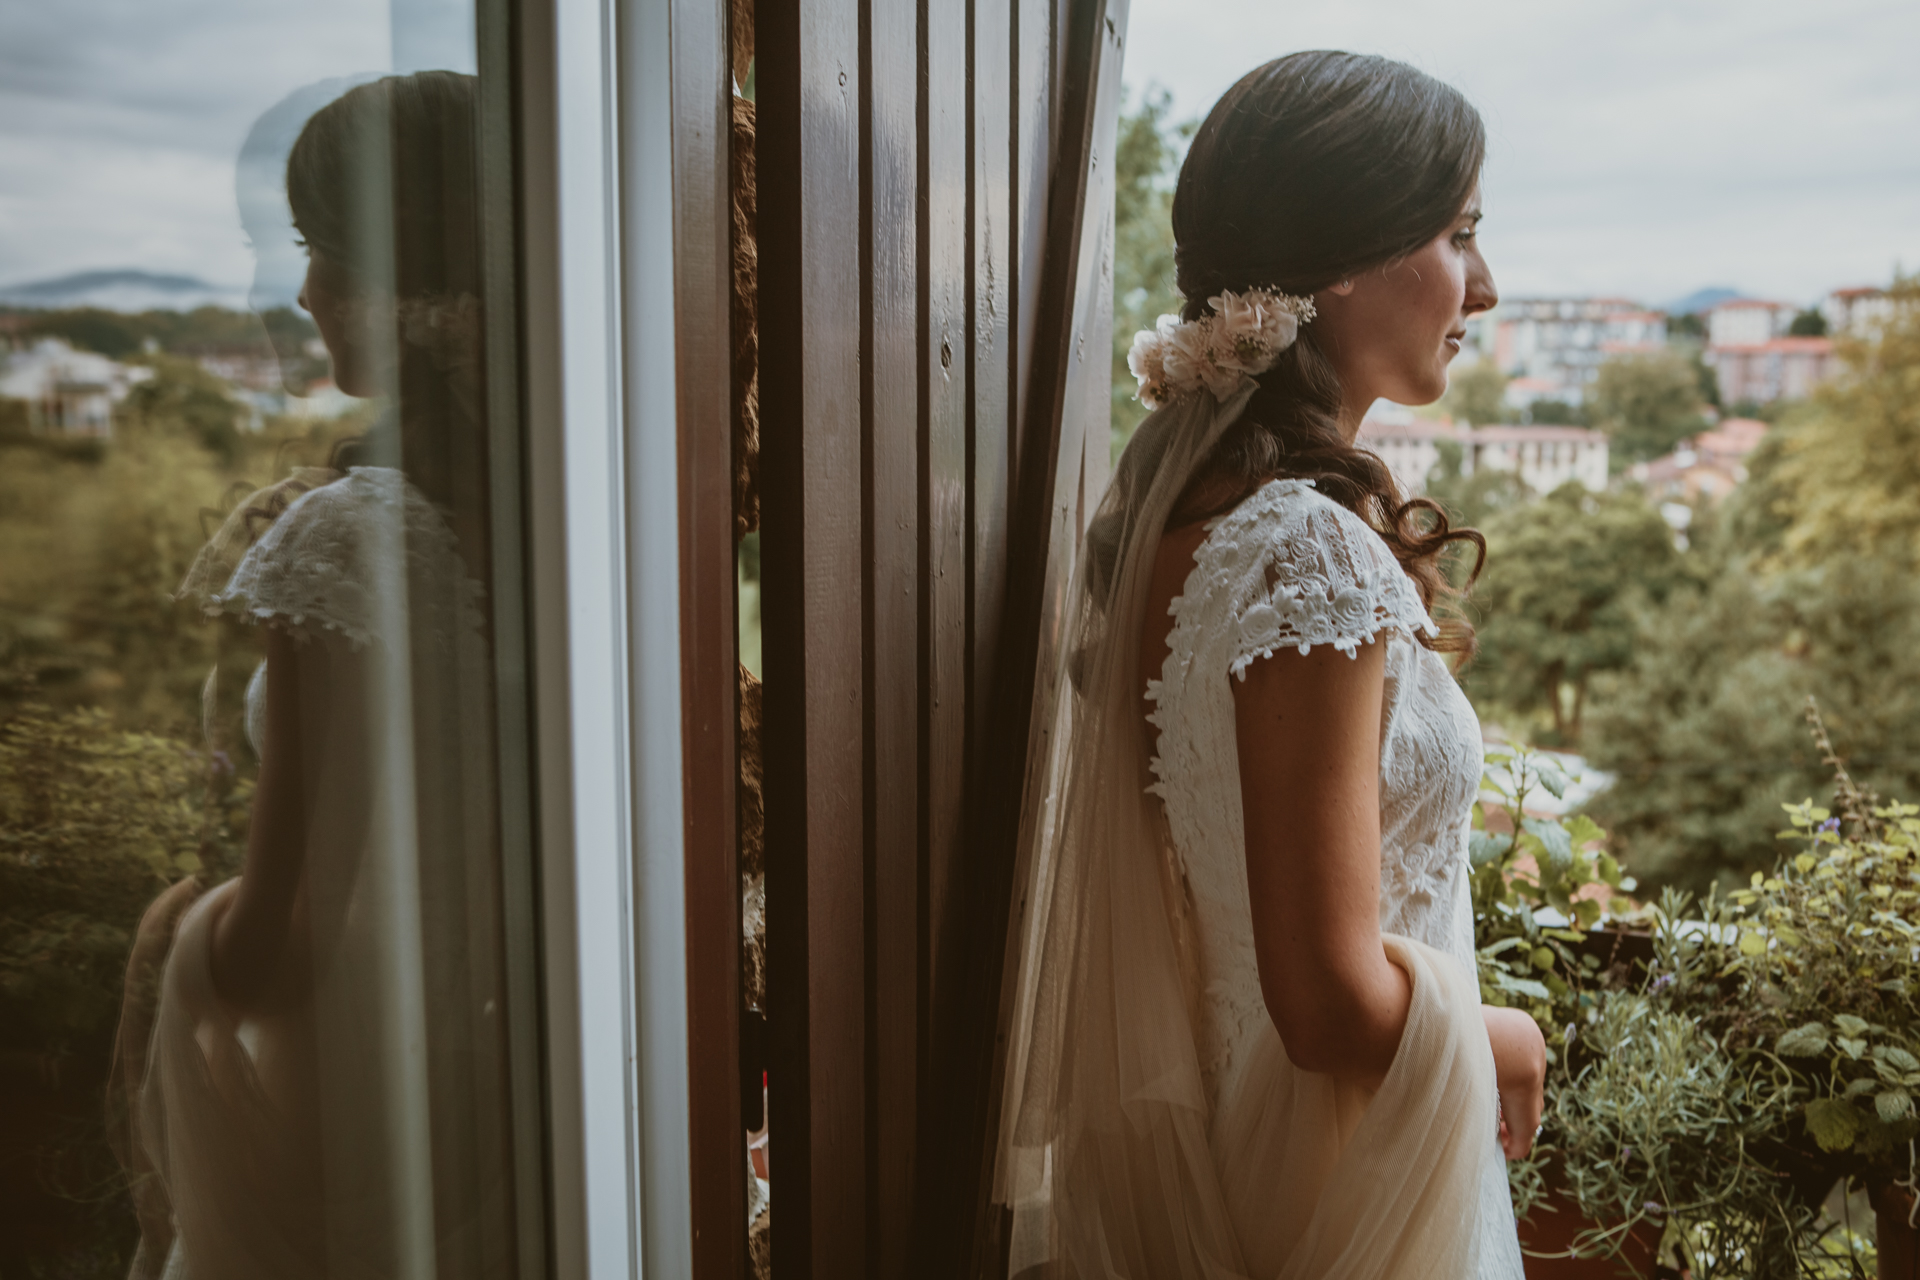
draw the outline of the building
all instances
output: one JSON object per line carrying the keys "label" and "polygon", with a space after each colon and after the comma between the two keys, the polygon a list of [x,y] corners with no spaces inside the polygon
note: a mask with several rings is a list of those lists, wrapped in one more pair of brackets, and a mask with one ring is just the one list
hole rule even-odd
{"label": "building", "polygon": [[1423,494],[1427,478],[1450,445],[1460,451],[1460,472],[1466,476],[1483,469],[1513,472],[1533,491],[1545,493],[1572,479],[1595,492],[1606,489],[1609,479],[1609,443],[1603,432],[1562,426],[1493,426],[1476,428],[1447,419],[1422,419],[1399,407],[1382,405],[1372,411],[1362,425],[1356,443],[1376,453],[1387,464],[1404,494]]}
{"label": "building", "polygon": [[1533,491],[1546,493],[1569,481],[1576,481],[1594,493],[1606,489],[1609,477],[1609,443],[1605,433],[1585,428],[1558,426],[1491,426],[1472,430],[1469,437],[1472,468],[1515,472]]}
{"label": "building", "polygon": [[1891,317],[1894,305],[1892,297],[1885,289],[1868,286],[1834,289],[1821,301],[1819,309],[1826,321],[1829,336],[1866,337],[1873,333]]}
{"label": "building", "polygon": [[1683,442],[1671,454],[1632,466],[1627,475],[1645,486],[1650,497],[1665,502],[1688,504],[1701,500],[1718,501],[1747,478],[1746,458],[1756,449],[1768,430],[1767,423],[1752,419],[1727,419],[1711,430]]}
{"label": "building", "polygon": [[1442,460],[1443,447],[1450,444],[1460,449],[1462,472],[1471,470],[1470,443],[1471,427],[1445,419],[1418,419],[1402,407],[1379,404],[1365,418],[1355,443],[1375,453],[1386,463],[1402,493],[1414,496],[1424,492],[1427,477]]}
{"label": "building", "polygon": [[0,397],[25,402],[29,426],[34,430],[102,440],[112,436],[112,407],[124,399],[131,386],[152,374],[148,369],[123,365],[103,355],[77,350],[61,338],[46,337],[0,358]]}
{"label": "building", "polygon": [[1758,346],[1777,338],[1787,337],[1798,308],[1789,303],[1746,299],[1733,299],[1715,305],[1707,314],[1707,335],[1709,347]]}
{"label": "building", "polygon": [[1517,380],[1526,379],[1528,400],[1552,399],[1580,404],[1602,363],[1615,355],[1660,351],[1667,339],[1666,316],[1629,300],[1616,298],[1566,298],[1558,299],[1525,299],[1502,303],[1479,323],[1480,344],[1501,372]]}
{"label": "building", "polygon": [[1837,374],[1843,365],[1829,337],[1778,337],[1750,344],[1710,345],[1702,356],[1706,364],[1714,370],[1722,403],[1731,406],[1745,403],[1764,404],[1783,399],[1799,399],[1809,395],[1816,386]]}

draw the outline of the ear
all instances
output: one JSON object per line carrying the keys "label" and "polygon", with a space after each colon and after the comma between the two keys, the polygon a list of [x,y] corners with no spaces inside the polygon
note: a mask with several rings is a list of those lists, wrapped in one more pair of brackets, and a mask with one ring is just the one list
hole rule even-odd
{"label": "ear", "polygon": [[1336,283],[1328,287],[1328,291],[1343,296],[1348,296],[1353,292],[1355,285],[1353,280],[1349,278]]}

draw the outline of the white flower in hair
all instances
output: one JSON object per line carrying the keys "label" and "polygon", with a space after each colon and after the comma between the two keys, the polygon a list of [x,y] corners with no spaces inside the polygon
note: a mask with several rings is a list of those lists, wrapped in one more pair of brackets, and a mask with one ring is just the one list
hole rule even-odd
{"label": "white flower in hair", "polygon": [[1277,356],[1297,339],[1299,325],[1313,319],[1315,311],[1312,299],[1255,288],[1242,293],[1226,291],[1208,299],[1209,313],[1189,322],[1172,315],[1161,315],[1154,330],[1137,332],[1129,353],[1129,367],[1139,384],[1137,398],[1149,408],[1157,408],[1202,387],[1221,400],[1229,398],[1244,380],[1270,369]]}

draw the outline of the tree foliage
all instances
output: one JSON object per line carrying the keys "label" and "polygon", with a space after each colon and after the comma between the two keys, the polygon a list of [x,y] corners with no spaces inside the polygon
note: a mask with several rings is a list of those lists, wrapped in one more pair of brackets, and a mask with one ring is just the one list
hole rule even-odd
{"label": "tree foliage", "polygon": [[1505,403],[1504,396],[1509,380],[1491,361],[1484,360],[1450,371],[1448,388],[1442,403],[1447,412],[1458,422],[1480,425],[1509,421],[1512,416]]}
{"label": "tree foliage", "polygon": [[1439,459],[1426,478],[1424,495],[1445,507],[1453,527],[1479,527],[1494,514],[1532,501],[1534,495],[1515,471],[1486,467],[1464,474],[1465,450],[1455,441],[1441,440],[1437,446]]}
{"label": "tree foliage", "polygon": [[1688,580],[1661,606],[1637,610],[1630,664],[1596,684],[1582,750],[1618,780],[1591,808],[1615,833],[1622,856],[1646,879],[1693,888],[1740,877],[1770,864],[1768,821],[1778,807],[1822,792],[1825,772],[1796,727],[1794,712],[1810,694],[1824,706],[1834,739],[1860,779],[1883,795],[1920,795],[1920,496],[1920,332],[1913,282],[1901,282],[1895,296],[1906,299],[1880,340],[1844,346],[1853,370],[1775,428],[1747,462],[1749,477],[1710,520],[1698,521]]}
{"label": "tree foliage", "polygon": [[1635,461],[1649,460],[1671,451],[1682,440],[1701,431],[1707,425],[1701,413],[1702,397],[1698,374],[1686,356],[1669,348],[1657,352],[1618,356],[1604,362],[1599,369],[1589,398],[1589,420],[1610,437],[1610,460],[1616,471]]}
{"label": "tree foliage", "polygon": [[1126,363],[1134,333],[1152,326],[1159,315],[1177,311],[1182,301],[1175,285],[1174,243],[1171,222],[1173,187],[1186,142],[1195,125],[1170,123],[1171,97],[1165,90],[1149,86],[1136,105],[1124,99],[1119,120],[1115,156],[1112,394],[1112,453],[1116,459],[1147,410],[1135,398],[1136,382]]}
{"label": "tree foliage", "polygon": [[230,396],[226,382],[189,359],[161,354],[146,360],[153,376],[132,386],[121,410],[135,428],[185,429],[208,451],[224,461],[232,461],[239,447],[241,407]]}
{"label": "tree foliage", "polygon": [[1480,653],[1465,676],[1470,695],[1497,711],[1544,718],[1558,743],[1572,743],[1580,736],[1590,681],[1596,673],[1624,668],[1634,657],[1636,607],[1643,601],[1664,599],[1683,574],[1668,526],[1636,493],[1593,494],[1571,481],[1539,501],[1492,513],[1483,527],[1488,543],[1488,565],[1473,596],[1480,612]]}
{"label": "tree foliage", "polygon": [[187,312],[167,310],[127,313],[87,307],[12,313],[25,318],[22,334],[29,338],[46,336],[62,338],[75,347],[122,360],[152,346],[163,352],[180,353],[258,348],[269,333],[283,340],[289,349],[319,336],[309,316],[288,307],[272,308],[259,315],[205,305]]}
{"label": "tree foliage", "polygon": [[236,870],[251,786],[237,783],[226,757],[194,751],[178,740],[119,729],[97,708],[60,712],[29,704],[0,723],[0,1024],[9,1047],[42,1052],[82,1042],[97,1048],[111,1032],[119,1011],[121,978],[134,931],[147,904],[170,883],[192,874],[223,878]]}
{"label": "tree foliage", "polygon": [[1844,560],[1816,569],[1763,577],[1744,561],[1721,563],[1704,584],[1682,586],[1662,608],[1645,609],[1636,620],[1632,663],[1597,686],[1582,746],[1590,762],[1616,775],[1616,783],[1590,805],[1596,817],[1614,833],[1618,853],[1644,880],[1698,890],[1717,880],[1730,883],[1770,864],[1774,854],[1771,824],[1780,807],[1827,789],[1827,772],[1799,726],[1797,712],[1809,695],[1819,698],[1834,736],[1863,782],[1884,794],[1920,794],[1920,583],[1884,561]]}
{"label": "tree foliage", "polygon": [[1897,282],[1891,293],[1895,308],[1876,338],[1841,342],[1850,374],[1819,389],[1804,409],[1784,422],[1774,513],[1787,523],[1781,549],[1788,564],[1807,566],[1845,558],[1881,558],[1910,567],[1920,566],[1920,277]]}

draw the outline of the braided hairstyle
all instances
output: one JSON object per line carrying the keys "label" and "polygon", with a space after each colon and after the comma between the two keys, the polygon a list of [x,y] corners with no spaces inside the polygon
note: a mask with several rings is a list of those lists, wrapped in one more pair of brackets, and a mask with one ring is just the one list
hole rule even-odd
{"label": "braided hairstyle", "polygon": [[[1315,50],[1279,58],[1247,74],[1218,101],[1197,133],[1179,174],[1172,212],[1178,287],[1185,299],[1184,319],[1197,319],[1219,291],[1264,287],[1304,297],[1415,251],[1448,229],[1477,188],[1485,153],[1485,126],[1459,91],[1405,64],[1374,56]],[[1428,609],[1457,595],[1440,569],[1443,551],[1457,541],[1477,548],[1469,586],[1485,560],[1485,541],[1476,530],[1452,528],[1442,507],[1427,498],[1404,500],[1381,458],[1342,439],[1339,421],[1343,387],[1309,323],[1259,381],[1248,408],[1217,444],[1176,506],[1170,528],[1222,514],[1274,476],[1313,479],[1319,491],[1357,513],[1378,531],[1417,586]],[[1447,616],[1436,639],[1419,639],[1437,650],[1471,655],[1474,629],[1463,617]]]}

